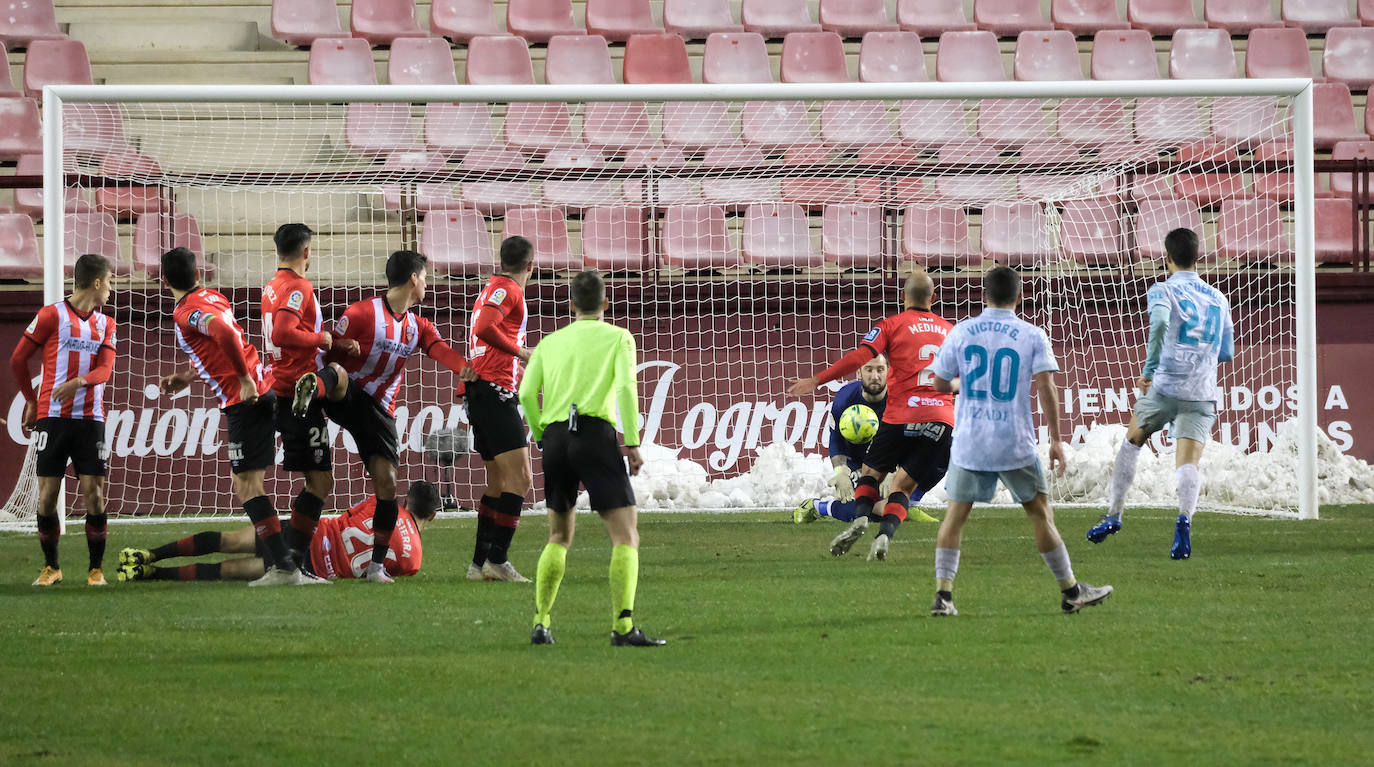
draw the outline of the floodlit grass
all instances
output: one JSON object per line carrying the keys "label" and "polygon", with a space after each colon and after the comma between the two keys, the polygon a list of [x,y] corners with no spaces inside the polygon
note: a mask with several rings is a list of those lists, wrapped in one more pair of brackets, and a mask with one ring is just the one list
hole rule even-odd
{"label": "floodlit grass", "polygon": [[[1358,764],[1374,755],[1370,638],[1374,507],[1327,508],[1317,523],[1202,515],[1194,523],[1194,560],[1169,561],[1173,513],[1163,510],[1128,512],[1125,530],[1098,547],[1082,540],[1097,513],[1062,509],[1058,519],[1081,579],[1116,585],[1114,598],[1077,616],[1059,615],[1058,594],[1018,511],[977,511],[969,526],[956,591],[957,619],[927,618],[932,592],[933,525],[905,524],[885,565],[827,555],[836,522],[796,527],[778,515],[645,515],[637,619],[647,632],[670,640],[663,649],[610,648],[607,538],[595,518],[583,517],[554,615],[555,647],[528,646],[533,585],[465,582],[473,520],[441,521],[425,532],[425,569],[389,588],[350,581],[313,589],[249,589],[243,584],[116,583],[101,591],[84,586],[85,550],[78,523],[62,543],[67,582],[44,592],[28,586],[42,565],[35,536],[0,533],[0,622],[4,638],[0,765],[259,764],[991,764]],[[118,548],[158,544],[196,529],[181,524],[112,526],[106,567],[112,579]],[[547,524],[531,517],[518,533],[512,561],[531,578]]]}

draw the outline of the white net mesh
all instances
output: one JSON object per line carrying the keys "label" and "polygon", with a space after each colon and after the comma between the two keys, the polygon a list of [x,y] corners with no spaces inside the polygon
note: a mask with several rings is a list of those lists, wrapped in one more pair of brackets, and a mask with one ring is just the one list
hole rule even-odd
{"label": "white net mesh", "polygon": [[[431,293],[421,309],[464,352],[471,305],[502,237],[521,233],[536,244],[537,276],[528,289],[531,344],[566,321],[566,273],[586,266],[610,272],[612,319],[639,338],[645,437],[695,481],[726,480],[748,473],[760,449],[779,441],[804,454],[824,454],[829,420],[824,399],[788,400],[784,381],[808,374],[849,349],[875,321],[899,308],[898,285],[914,264],[934,271],[938,312],[955,322],[979,309],[981,274],[995,262],[1017,266],[1026,276],[1025,314],[1048,330],[1061,360],[1067,428],[1075,445],[1096,445],[1095,432],[1128,419],[1146,341],[1145,290],[1162,276],[1162,235],[1178,226],[1192,227],[1206,244],[1200,272],[1231,296],[1237,324],[1238,360],[1225,368],[1217,439],[1249,457],[1271,452],[1281,423],[1295,417],[1295,391],[1291,99],[1272,97],[1214,98],[1168,97],[1021,100],[371,104],[139,103],[66,105],[67,254],[101,250],[118,259],[128,280],[112,298],[124,329],[119,369],[110,388],[111,512],[130,516],[232,511],[220,416],[201,386],[169,402],[156,397],[155,380],[184,362],[170,337],[170,300],[155,283],[159,253],[184,244],[203,256],[209,284],[228,294],[251,337],[262,346],[257,296],[276,266],[270,235],[283,222],[302,221],[317,231],[311,274],[328,324],[350,303],[380,290],[384,257],[402,246],[424,251],[432,265]],[[436,431],[464,429],[466,418],[448,373],[427,360],[412,363],[398,409],[403,478],[434,477],[453,459],[453,496],[470,507],[483,482],[476,455],[424,448]],[[1290,512],[1297,495],[1237,493],[1208,486],[1203,503]],[[723,493],[724,505],[788,506],[813,489],[800,475],[742,499]],[[341,434],[335,451],[338,499],[362,495],[366,481]],[[645,507],[717,506],[664,481],[641,488]],[[1106,476],[1056,483],[1062,500],[1104,503]],[[269,473],[269,492],[285,500],[295,479]]]}
{"label": "white net mesh", "polygon": [[36,470],[36,461],[37,449],[35,444],[30,443],[25,453],[15,486],[9,498],[0,509],[0,528],[23,526],[34,523],[38,510],[39,491]]}

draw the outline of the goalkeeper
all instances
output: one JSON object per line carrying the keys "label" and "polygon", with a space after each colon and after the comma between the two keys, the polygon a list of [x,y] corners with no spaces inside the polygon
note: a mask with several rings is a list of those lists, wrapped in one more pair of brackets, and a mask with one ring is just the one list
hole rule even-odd
{"label": "goalkeeper", "polygon": [[[856,517],[854,497],[855,484],[868,450],[869,442],[851,442],[842,435],[838,427],[842,415],[849,407],[862,404],[871,408],[880,421],[884,413],[887,399],[887,379],[889,368],[886,354],[880,354],[860,367],[858,380],[848,383],[838,390],[831,406],[831,425],[828,450],[835,473],[829,482],[834,492],[835,500],[807,499],[793,511],[793,519],[796,524],[809,523],[825,517],[851,523]],[[909,518],[918,521],[939,522],[935,518],[927,514],[916,505],[909,509]],[[879,491],[885,496],[889,490],[885,486]]]}

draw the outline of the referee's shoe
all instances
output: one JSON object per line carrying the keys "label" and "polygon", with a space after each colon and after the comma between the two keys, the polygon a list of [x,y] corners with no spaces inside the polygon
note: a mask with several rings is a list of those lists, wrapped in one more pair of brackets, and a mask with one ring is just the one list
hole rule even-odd
{"label": "referee's shoe", "polygon": [[622,634],[612,631],[611,638],[611,646],[625,646],[648,647],[662,646],[666,644],[665,640],[648,637],[638,627],[634,627],[628,632]]}

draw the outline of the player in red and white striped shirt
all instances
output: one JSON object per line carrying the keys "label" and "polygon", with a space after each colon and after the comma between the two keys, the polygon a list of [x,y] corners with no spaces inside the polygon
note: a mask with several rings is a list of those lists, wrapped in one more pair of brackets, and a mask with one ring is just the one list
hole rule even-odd
{"label": "player in red and white striped shirt", "polygon": [[[22,423],[31,430],[37,449],[36,473],[39,483],[38,533],[46,564],[34,586],[51,586],[63,580],[58,558],[60,527],[57,504],[69,459],[78,478],[80,494],[86,508],[85,527],[89,556],[88,586],[107,585],[101,567],[106,540],[106,520],[104,491],[106,451],[103,394],[115,360],[115,322],[98,309],[109,299],[111,268],[107,259],[94,253],[80,256],[74,267],[74,290],[67,300],[43,307],[24,332],[11,357],[11,371],[25,400]],[[41,348],[43,353],[41,389],[34,391],[29,370],[29,359]]]}
{"label": "player in red and white striped shirt", "polygon": [[[375,543],[371,560],[364,577],[371,582],[392,582],[383,565],[397,517],[396,485],[399,445],[394,410],[408,358],[419,350],[459,375],[460,382],[474,378],[466,359],[442,338],[429,320],[415,315],[410,309],[424,300],[426,292],[427,258],[421,254],[404,250],[393,252],[386,263],[387,292],[352,304],[334,326],[335,347],[322,370],[303,375],[296,383],[292,409],[298,418],[306,415],[317,398],[325,397],[325,413],[351,435],[369,475],[378,502],[374,522]],[[360,345],[357,355],[342,353],[342,344],[351,340]]]}

